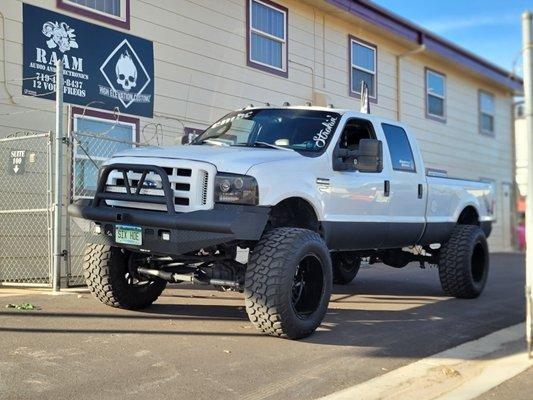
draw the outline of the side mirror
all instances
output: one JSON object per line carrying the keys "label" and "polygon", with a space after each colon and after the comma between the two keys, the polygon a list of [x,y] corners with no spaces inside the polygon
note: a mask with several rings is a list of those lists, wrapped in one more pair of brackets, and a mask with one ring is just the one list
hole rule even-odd
{"label": "side mirror", "polygon": [[192,142],[199,136],[204,132],[204,130],[196,128],[185,127],[184,130],[184,134],[181,139],[181,144],[183,145],[188,144]]}
{"label": "side mirror", "polygon": [[381,172],[383,164],[383,158],[382,141],[375,139],[361,139],[359,143],[359,147],[358,154],[354,160],[355,169],[361,172]]}
{"label": "side mirror", "polygon": [[186,133],[188,134],[184,134],[181,139],[181,144],[183,145],[188,144],[195,140],[199,135],[194,133]]}
{"label": "side mirror", "polygon": [[376,139],[361,139],[357,150],[341,149],[336,149],[333,161],[333,169],[337,171],[356,170],[362,172],[381,172],[383,166],[382,159],[383,161],[382,153],[383,153],[381,141]]}

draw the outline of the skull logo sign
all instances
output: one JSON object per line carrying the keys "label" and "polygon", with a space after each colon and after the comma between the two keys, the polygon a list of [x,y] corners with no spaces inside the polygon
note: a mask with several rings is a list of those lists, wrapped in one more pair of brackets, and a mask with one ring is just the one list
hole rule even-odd
{"label": "skull logo sign", "polygon": [[128,92],[133,88],[136,87],[137,75],[137,69],[134,63],[130,54],[126,50],[120,57],[116,64],[115,70],[117,79],[117,83],[122,86],[123,89]]}

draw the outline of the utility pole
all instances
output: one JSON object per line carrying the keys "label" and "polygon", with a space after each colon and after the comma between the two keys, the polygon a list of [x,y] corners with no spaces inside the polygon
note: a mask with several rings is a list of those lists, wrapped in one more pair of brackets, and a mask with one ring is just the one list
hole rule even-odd
{"label": "utility pole", "polygon": [[524,95],[525,105],[524,112],[526,120],[526,132],[528,144],[528,172],[527,187],[526,210],[526,300],[527,303],[526,308],[527,312],[526,319],[526,332],[528,347],[528,353],[531,358],[533,327],[533,13],[529,12],[524,12],[522,16],[523,44],[523,55]]}
{"label": "utility pole", "polygon": [[63,65],[61,60],[56,61],[56,114],[55,137],[55,154],[54,177],[54,209],[53,244],[54,253],[53,264],[53,270],[52,283],[54,292],[60,292],[61,267],[63,255],[62,248],[62,214],[63,210],[62,205],[62,194],[63,171],[62,165],[63,159],[63,143],[64,139],[63,132]]}

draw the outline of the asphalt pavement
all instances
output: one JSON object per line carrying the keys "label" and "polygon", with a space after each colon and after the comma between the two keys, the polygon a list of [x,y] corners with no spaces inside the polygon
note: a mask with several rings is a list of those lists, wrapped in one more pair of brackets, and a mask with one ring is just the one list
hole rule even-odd
{"label": "asphalt pavement", "polygon": [[[263,336],[248,322],[241,294],[178,286],[169,287],[155,304],[146,310],[134,312],[104,307],[88,293],[53,296],[0,289],[0,399],[164,399],[313,399],[362,382],[425,357],[523,321],[524,317],[524,260],[520,254],[492,254],[490,275],[486,290],[479,299],[461,300],[446,297],[441,290],[436,269],[421,269],[414,264],[400,270],[380,265],[362,268],[353,284],[336,287],[325,322],[314,335],[304,340],[292,341]],[[4,308],[4,304],[30,302],[39,307],[38,311],[20,311]]]}

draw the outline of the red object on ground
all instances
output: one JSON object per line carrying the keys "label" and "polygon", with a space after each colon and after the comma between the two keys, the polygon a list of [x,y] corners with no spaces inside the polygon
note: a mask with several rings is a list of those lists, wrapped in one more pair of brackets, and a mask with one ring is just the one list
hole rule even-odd
{"label": "red object on ground", "polygon": [[526,247],[525,226],[523,225],[518,225],[516,229],[517,239],[518,237],[518,242],[520,250],[524,251]]}

